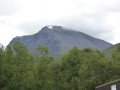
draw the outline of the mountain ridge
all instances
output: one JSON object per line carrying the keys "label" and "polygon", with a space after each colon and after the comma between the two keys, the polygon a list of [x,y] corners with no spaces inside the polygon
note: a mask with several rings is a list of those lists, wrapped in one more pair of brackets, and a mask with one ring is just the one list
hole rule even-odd
{"label": "mountain ridge", "polygon": [[47,46],[48,46],[49,50],[50,48],[50,53],[54,54],[58,52],[63,48],[72,48],[74,46],[78,46],[76,47],[83,49],[81,48],[89,47],[93,49],[96,49],[103,50],[113,45],[103,40],[95,38],[91,36],[81,32],[72,30],[73,29],[68,29],[67,27],[67,29],[61,26],[53,26],[49,25],[44,27],[40,30],[40,31],[32,35],[27,35],[19,37],[17,37],[13,38],[9,44],[10,45],[16,41],[20,41],[24,43],[33,54],[34,52],[34,48],[38,46],[40,44]]}

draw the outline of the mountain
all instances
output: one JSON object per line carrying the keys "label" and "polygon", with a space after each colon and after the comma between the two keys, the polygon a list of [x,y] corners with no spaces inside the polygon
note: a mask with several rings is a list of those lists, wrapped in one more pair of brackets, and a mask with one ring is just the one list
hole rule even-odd
{"label": "mountain", "polygon": [[8,44],[10,45],[14,43],[16,41],[20,41],[24,43],[33,54],[34,52],[34,48],[38,46],[40,44],[47,46],[48,46],[49,50],[50,48],[50,53],[53,54],[57,53],[62,50],[68,50],[68,49],[73,47],[74,46],[78,46],[76,47],[83,49],[81,48],[89,47],[93,49],[96,49],[103,50],[113,45],[109,43],[99,39],[93,37],[78,31],[73,30],[64,28],[60,26],[54,26],[48,25],[50,26],[46,26],[42,28],[39,32],[32,35],[28,35],[20,37],[16,37],[12,39],[12,41]]}

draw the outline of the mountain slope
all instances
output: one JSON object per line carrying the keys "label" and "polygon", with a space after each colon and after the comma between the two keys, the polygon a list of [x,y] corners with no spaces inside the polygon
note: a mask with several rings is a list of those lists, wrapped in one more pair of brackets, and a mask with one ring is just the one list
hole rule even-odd
{"label": "mountain slope", "polygon": [[70,30],[64,28],[60,26],[46,26],[44,27],[37,33],[33,35],[24,36],[20,37],[17,37],[13,38],[13,40],[9,43],[10,45],[16,41],[16,40],[19,41],[23,42],[33,54],[34,52],[34,48],[38,46],[40,44],[47,46],[48,46],[49,50],[50,48],[50,53],[54,54],[60,51],[61,49],[66,48],[72,48],[74,46],[78,46],[76,47],[82,48],[89,47],[93,49],[98,49],[103,50],[113,45],[102,40],[98,39],[95,38],[85,34],[81,32]]}
{"label": "mountain slope", "polygon": [[112,56],[112,52],[117,49],[117,47],[119,43],[114,45],[113,45],[110,47],[102,51],[104,52],[106,57],[111,58]]}

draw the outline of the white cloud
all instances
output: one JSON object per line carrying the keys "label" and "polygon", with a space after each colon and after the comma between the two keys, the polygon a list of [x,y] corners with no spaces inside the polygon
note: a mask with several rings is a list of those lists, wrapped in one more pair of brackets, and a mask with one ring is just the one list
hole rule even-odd
{"label": "white cloud", "polygon": [[17,1],[15,0],[0,0],[0,16],[7,16],[12,15],[17,12],[17,11],[19,7],[17,4]]}
{"label": "white cloud", "polygon": [[114,43],[119,43],[120,41],[120,12],[116,12],[112,13],[113,12],[109,13],[107,17],[106,18],[106,22],[108,25],[108,26],[112,28],[113,35],[114,37],[112,41]]}
{"label": "white cloud", "polygon": [[24,33],[20,30],[18,28],[14,27],[10,21],[10,19],[9,21],[7,17],[3,17],[1,18],[5,18],[3,22],[1,19],[0,17],[0,19],[1,23],[0,21],[0,43],[1,43],[5,46],[9,44],[9,43],[12,39],[14,37],[24,35]]}
{"label": "white cloud", "polygon": [[[98,38],[103,39],[112,43],[116,43],[120,42],[120,30],[120,0],[0,0],[0,30],[1,30],[3,34],[0,35],[0,42],[6,45],[14,36],[22,35],[26,34],[30,34],[38,32],[43,26],[48,25],[61,25],[66,27],[69,28],[75,29],[86,33],[90,35]],[[6,38],[7,33],[11,33],[7,36]],[[14,34],[12,33],[10,32],[14,32]]]}

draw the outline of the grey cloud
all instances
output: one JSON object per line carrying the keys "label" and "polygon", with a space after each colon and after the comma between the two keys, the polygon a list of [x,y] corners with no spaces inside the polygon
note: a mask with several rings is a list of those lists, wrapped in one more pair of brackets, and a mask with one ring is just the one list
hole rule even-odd
{"label": "grey cloud", "polygon": [[0,16],[7,16],[12,15],[17,12],[18,8],[16,0],[0,0]]}
{"label": "grey cloud", "polygon": [[[102,5],[97,5],[99,6],[91,4],[90,4],[88,8],[92,8],[94,12],[92,13],[86,12],[82,12],[82,13],[78,11],[79,13],[75,15],[68,17],[60,18],[55,21],[56,22],[50,23],[53,25],[58,25],[62,26],[61,25],[67,28],[73,29],[79,31],[80,31],[95,37],[98,38],[111,42],[114,38],[113,32],[112,34],[113,29],[112,27],[107,25],[107,23],[105,23],[105,19],[109,13],[120,12],[120,3],[116,3],[116,5],[110,6],[105,4],[104,3],[102,7]],[[20,29],[24,31],[28,34],[35,33],[40,30],[43,26],[48,25],[48,21],[44,22],[45,21],[37,21],[35,22],[23,23],[18,26]],[[86,3],[82,3],[78,4],[78,10],[80,10],[82,6],[87,6],[87,4]],[[75,3],[78,1],[80,0],[76,0]]]}
{"label": "grey cloud", "polygon": [[0,20],[1,25],[2,24],[5,24],[5,21],[4,20]]}
{"label": "grey cloud", "polygon": [[[85,21],[85,18],[89,18],[87,17],[82,18],[80,17],[76,17],[74,18],[65,18],[57,21],[53,23],[50,24],[54,25],[58,25],[63,26],[67,28],[79,31],[87,34],[97,38],[102,39],[109,42],[113,42],[112,41],[114,37],[113,32],[112,34],[112,30],[111,28],[104,25],[103,22],[105,21],[101,20],[98,21],[97,18],[96,18],[94,23],[90,23]],[[29,22],[28,24],[28,22],[20,24],[18,27],[19,28],[27,34],[31,34],[36,33],[40,30],[41,30],[41,28],[49,24],[45,24],[39,21],[35,21],[37,22]]]}
{"label": "grey cloud", "polygon": [[98,38],[105,40],[109,42],[113,42],[114,37],[115,38],[112,32],[108,32],[104,33],[101,33],[96,36]]}
{"label": "grey cloud", "polygon": [[26,34],[32,34],[37,33],[40,29],[41,31],[41,28],[45,25],[42,25],[42,23],[38,21],[34,22],[25,22],[18,25],[17,27]]}
{"label": "grey cloud", "polygon": [[71,28],[75,30],[83,32],[89,35],[93,36],[97,38],[102,39],[106,41],[112,42],[112,40],[114,37],[113,33],[112,32],[112,28],[109,26],[108,28],[107,24],[106,26],[102,17],[95,17],[97,18],[93,17],[92,18],[90,17],[92,20],[93,18],[93,23],[89,22],[86,21],[86,18],[89,19],[89,16],[88,17],[86,16],[83,17],[78,17],[72,18],[62,19],[62,20],[55,23],[59,23],[58,26],[60,24],[61,26],[61,24],[66,27],[69,28]]}

